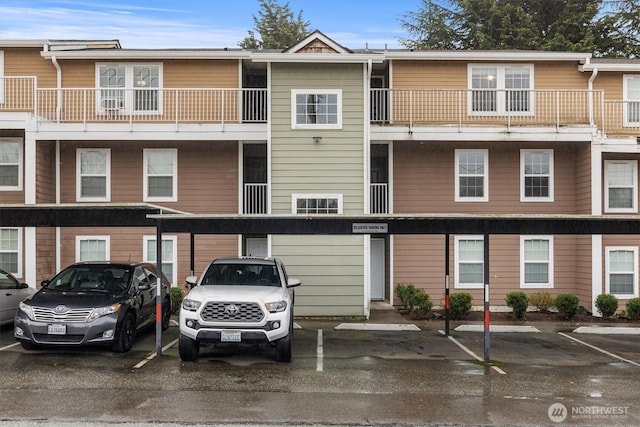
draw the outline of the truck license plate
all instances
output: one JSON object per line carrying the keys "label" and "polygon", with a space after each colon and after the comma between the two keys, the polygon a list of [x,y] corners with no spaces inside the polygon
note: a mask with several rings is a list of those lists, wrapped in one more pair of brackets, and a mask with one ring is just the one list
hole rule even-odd
{"label": "truck license plate", "polygon": [[53,335],[65,335],[66,333],[66,325],[62,324],[52,324],[48,325],[48,334]]}
{"label": "truck license plate", "polygon": [[221,342],[241,342],[241,332],[239,331],[221,331]]}

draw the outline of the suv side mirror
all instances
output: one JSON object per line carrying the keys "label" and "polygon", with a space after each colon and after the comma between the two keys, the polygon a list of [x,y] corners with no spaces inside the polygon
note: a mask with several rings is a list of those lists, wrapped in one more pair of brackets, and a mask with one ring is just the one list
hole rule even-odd
{"label": "suv side mirror", "polygon": [[188,276],[185,280],[187,289],[191,289],[197,285],[197,276]]}
{"label": "suv side mirror", "polygon": [[301,285],[301,281],[299,279],[295,278],[290,278],[288,279],[287,288],[289,288],[296,287]]}

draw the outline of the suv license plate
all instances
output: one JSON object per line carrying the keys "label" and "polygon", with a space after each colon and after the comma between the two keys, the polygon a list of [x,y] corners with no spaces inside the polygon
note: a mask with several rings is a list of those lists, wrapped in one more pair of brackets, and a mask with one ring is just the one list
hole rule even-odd
{"label": "suv license plate", "polygon": [[52,324],[48,325],[48,334],[53,335],[65,335],[66,333],[66,325],[62,324]]}
{"label": "suv license plate", "polygon": [[241,342],[241,332],[239,331],[221,331],[221,342]]}

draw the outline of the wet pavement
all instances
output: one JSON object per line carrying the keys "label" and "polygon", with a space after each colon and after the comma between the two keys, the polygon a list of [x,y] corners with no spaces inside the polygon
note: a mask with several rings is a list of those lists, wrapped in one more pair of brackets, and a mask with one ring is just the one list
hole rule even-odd
{"label": "wet pavement", "polygon": [[540,332],[491,332],[490,349],[493,367],[477,362],[484,349],[483,332],[457,332],[458,323],[452,323],[450,337],[444,336],[444,320],[412,322],[419,330],[380,330],[371,324],[395,325],[408,323],[393,310],[375,310],[365,330],[337,328],[340,324],[355,325],[363,320],[298,319],[293,341],[293,361],[289,364],[275,363],[271,347],[203,349],[198,362],[181,362],[177,349],[178,326],[172,326],[163,336],[163,357],[152,357],[155,350],[154,329],[141,334],[130,353],[116,354],[102,348],[62,348],[26,351],[14,342],[11,325],[0,328],[0,426],[17,425],[212,425],[229,426],[252,425],[354,426],[505,425],[513,426],[564,425],[640,425],[640,335],[582,334],[574,332],[579,325],[558,323],[524,324],[533,326]]}

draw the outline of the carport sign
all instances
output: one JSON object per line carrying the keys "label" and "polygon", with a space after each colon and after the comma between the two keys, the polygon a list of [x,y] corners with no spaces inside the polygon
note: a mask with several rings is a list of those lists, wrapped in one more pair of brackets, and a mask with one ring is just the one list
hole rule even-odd
{"label": "carport sign", "polygon": [[365,234],[375,234],[388,233],[388,223],[352,223],[352,233]]}

